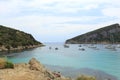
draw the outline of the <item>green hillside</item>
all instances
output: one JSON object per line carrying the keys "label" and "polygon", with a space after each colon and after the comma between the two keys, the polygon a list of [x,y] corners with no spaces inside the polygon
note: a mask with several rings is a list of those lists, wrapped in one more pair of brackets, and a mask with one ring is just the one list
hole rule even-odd
{"label": "green hillside", "polygon": [[34,48],[35,46],[36,45],[42,46],[42,43],[39,42],[34,39],[32,35],[18,30],[10,28],[0,25],[0,51],[9,50],[13,50],[17,48],[18,50],[18,48],[23,49],[31,47],[32,49],[32,45]]}
{"label": "green hillside", "polygon": [[118,24],[114,24],[107,26],[93,31],[80,35],[70,39],[66,40],[66,43],[74,44],[89,43],[120,43],[120,25]]}

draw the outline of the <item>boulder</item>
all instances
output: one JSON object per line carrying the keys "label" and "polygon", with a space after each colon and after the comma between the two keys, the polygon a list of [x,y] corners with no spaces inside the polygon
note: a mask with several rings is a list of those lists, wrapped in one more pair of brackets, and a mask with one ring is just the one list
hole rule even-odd
{"label": "boulder", "polygon": [[30,67],[28,67],[32,70],[34,70],[44,72],[45,70],[44,66],[42,64],[41,65],[39,61],[38,61],[34,58],[32,58],[29,62]]}

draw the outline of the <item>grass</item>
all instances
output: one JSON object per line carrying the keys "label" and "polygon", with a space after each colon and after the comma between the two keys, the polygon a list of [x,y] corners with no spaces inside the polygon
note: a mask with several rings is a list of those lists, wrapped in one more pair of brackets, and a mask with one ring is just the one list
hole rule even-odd
{"label": "grass", "polygon": [[75,80],[96,80],[95,77],[87,76],[82,75]]}
{"label": "grass", "polygon": [[14,68],[14,64],[6,59],[7,58],[0,58],[0,69],[13,68]]}
{"label": "grass", "polygon": [[6,62],[5,58],[0,58],[0,69],[4,68],[6,63]]}

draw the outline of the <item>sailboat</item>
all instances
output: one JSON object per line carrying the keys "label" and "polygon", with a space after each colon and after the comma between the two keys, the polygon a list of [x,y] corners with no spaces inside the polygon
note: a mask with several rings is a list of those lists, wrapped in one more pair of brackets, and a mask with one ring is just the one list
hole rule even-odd
{"label": "sailboat", "polygon": [[96,49],[97,47],[93,44],[95,44],[94,40],[92,38],[92,44],[91,44],[87,47],[90,48]]}
{"label": "sailboat", "polygon": [[80,49],[78,50],[85,51],[85,49],[83,48],[78,48]]}
{"label": "sailboat", "polygon": [[120,48],[120,44],[119,45],[118,43],[117,48]]}
{"label": "sailboat", "polygon": [[93,44],[92,44],[87,47],[91,48],[98,48]]}
{"label": "sailboat", "polygon": [[116,51],[116,48],[114,44],[113,46],[114,42],[114,39],[112,34],[110,37],[110,39],[112,42],[113,43],[106,46],[105,47],[106,49],[110,49]]}
{"label": "sailboat", "polygon": [[64,48],[69,48],[69,45],[65,44],[64,43]]}

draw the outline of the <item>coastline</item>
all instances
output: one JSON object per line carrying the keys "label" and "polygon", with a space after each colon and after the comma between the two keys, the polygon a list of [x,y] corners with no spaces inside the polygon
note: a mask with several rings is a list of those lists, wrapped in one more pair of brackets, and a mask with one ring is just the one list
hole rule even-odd
{"label": "coastline", "polygon": [[[84,68],[84,69],[73,69],[73,68],[69,68],[67,67],[65,68],[65,67],[60,67],[60,66],[52,66],[54,69],[53,70],[51,68],[48,68],[51,71],[51,70],[53,71],[61,72],[62,75],[69,77],[69,75],[68,74],[71,74],[71,77],[72,77],[72,75],[74,72],[77,72],[75,74],[77,74],[76,76],[78,76],[79,74],[83,74],[84,73],[85,69],[88,70],[89,73],[94,73],[95,74],[95,72],[97,72],[97,77],[100,77],[101,76],[101,77],[105,75],[101,75],[101,73],[99,73],[100,71],[99,70],[95,70],[94,71],[92,69],[89,69],[89,68]],[[111,80],[117,80],[116,76],[112,76],[112,75],[114,75],[113,73],[112,75],[109,76],[115,77],[115,79],[113,79],[111,78]],[[40,49],[39,48],[37,50],[44,50],[44,48],[43,49]],[[63,69],[63,72],[59,70]],[[28,55],[30,55],[28,50]],[[73,47],[70,47],[70,49]],[[37,59],[40,59],[36,57]],[[55,68],[58,68],[55,70]],[[102,80],[102,79],[99,79],[99,80]],[[41,60],[38,60],[41,61],[43,63]],[[48,50],[50,52],[50,50]],[[58,52],[57,50],[56,52]],[[33,54],[32,52],[31,54]],[[49,55],[48,53],[47,55]],[[78,71],[80,72],[78,73]],[[33,50],[34,53],[34,50]],[[40,52],[43,53],[43,52]],[[45,66],[47,67],[46,65]],[[47,48],[48,49],[48,47]],[[21,59],[21,57],[20,58]],[[91,64],[91,65],[93,65]],[[90,67],[88,66],[88,67]],[[57,70],[57,69],[59,69]],[[63,72],[65,72],[63,73]],[[108,74],[110,74],[108,73]],[[73,77],[75,77],[73,76]],[[46,50],[46,49],[45,49]],[[38,53],[39,54],[39,53]],[[56,54],[56,53],[55,53]],[[73,64],[74,65],[74,64]],[[49,65],[48,65],[49,66]],[[77,73],[78,73],[78,74]],[[103,74],[104,74],[104,73]],[[106,74],[105,74],[106,75]]]}
{"label": "coastline", "polygon": [[52,72],[46,69],[44,65],[43,65],[38,61],[34,58],[33,58],[28,62],[30,63],[22,63],[14,64],[14,68],[2,69],[0,69],[0,80],[14,80],[12,79],[17,80],[70,80],[70,79],[63,76],[59,73],[57,72]]}
{"label": "coastline", "polygon": [[115,76],[108,74],[102,71],[90,69],[91,68],[86,68],[76,69],[68,67],[61,67],[57,66],[45,65],[42,64],[34,58],[30,59],[28,63],[20,63],[14,64],[14,68],[12,70],[11,68],[5,69],[0,69],[0,80],[13,80],[14,77],[14,80],[75,80],[78,76],[82,75],[81,76],[83,75],[88,76],[93,76],[97,79],[95,80],[118,80]]}
{"label": "coastline", "polygon": [[0,49],[0,55],[3,55],[15,52],[21,52],[25,50],[33,49],[38,47],[42,47],[46,45],[40,44],[37,45],[33,45],[25,46],[19,46],[15,48],[11,47],[8,49],[4,46],[1,46]]}
{"label": "coastline", "polygon": [[[69,40],[64,43],[66,44],[114,44],[110,42],[86,42],[88,43],[84,42],[79,42],[70,40],[69,42]],[[117,43],[113,43],[116,44],[120,44],[120,42],[115,42]]]}
{"label": "coastline", "polygon": [[72,77],[70,78],[75,79],[79,76],[82,75],[91,76],[95,76],[96,78],[96,80],[102,80],[107,79],[105,80],[109,79],[113,80],[117,80],[119,79],[115,76],[100,70],[93,69],[89,68],[80,68],[78,69],[70,67],[65,67],[57,66],[49,65],[45,65],[46,68],[52,71],[55,71],[62,72],[60,73],[66,77]]}

